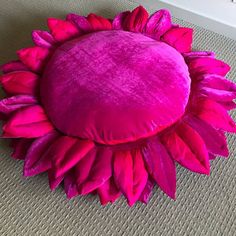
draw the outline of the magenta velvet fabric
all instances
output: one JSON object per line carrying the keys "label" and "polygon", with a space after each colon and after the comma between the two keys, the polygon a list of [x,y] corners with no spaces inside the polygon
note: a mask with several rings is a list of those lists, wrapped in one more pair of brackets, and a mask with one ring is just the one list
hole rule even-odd
{"label": "magenta velvet fabric", "polygon": [[40,85],[42,102],[49,117],[57,129],[68,135],[88,139],[100,143],[113,144],[140,139],[156,133],[171,125],[183,115],[187,103],[190,91],[190,79],[188,69],[181,54],[165,43],[156,41],[141,34],[116,30],[111,31],[102,31],[86,35],[67,42],[58,48],[53,55],[45,69]]}
{"label": "magenta velvet fabric", "polygon": [[143,7],[139,6],[133,10],[120,13],[112,20],[93,14],[84,17],[76,14],[67,15],[66,20],[51,18],[47,20],[49,31],[35,30],[31,34],[35,45],[17,51],[19,60],[9,62],[0,67],[3,73],[0,77],[0,83],[7,96],[0,101],[0,119],[4,120],[2,128],[4,138],[14,139],[12,145],[14,149],[13,158],[24,160],[24,176],[33,176],[47,171],[50,188],[55,190],[63,181],[65,193],[69,199],[78,195],[98,194],[102,205],[113,202],[123,194],[131,207],[136,201],[147,203],[155,183],[172,199],[176,199],[176,163],[194,172],[210,175],[210,160],[220,155],[226,158],[229,154],[225,132],[236,132],[236,124],[227,112],[235,107],[236,85],[225,78],[230,69],[229,65],[215,58],[214,53],[202,51],[192,51],[193,30],[172,23],[170,13],[166,10],[159,10],[150,16]]}

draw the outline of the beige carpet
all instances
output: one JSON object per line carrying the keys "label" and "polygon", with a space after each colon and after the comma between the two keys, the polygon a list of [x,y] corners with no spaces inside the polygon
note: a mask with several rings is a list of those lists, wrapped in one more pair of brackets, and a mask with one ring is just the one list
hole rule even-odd
{"label": "beige carpet", "polygon": [[[73,200],[68,201],[61,187],[54,192],[49,191],[46,174],[27,179],[21,176],[22,162],[10,159],[10,151],[5,140],[0,141],[0,236],[67,235],[95,235],[99,236],[112,235],[225,235],[236,235],[236,136],[228,135],[231,157],[227,160],[220,158],[212,162],[212,171],[210,177],[206,177],[191,173],[178,166],[177,200],[173,201],[167,198],[159,189],[155,190],[148,205],[136,204],[133,208],[129,208],[123,197],[113,205],[101,207],[96,197],[78,197]],[[14,50],[30,45],[30,31],[36,28],[41,29],[45,27],[45,18],[49,16],[62,17],[69,12],[77,12],[81,14],[87,14],[91,11],[109,17],[122,10],[134,8],[136,4],[130,1],[118,0],[96,0],[91,1],[87,0],[80,1],[71,0],[0,0],[0,64],[15,57]],[[219,58],[224,60],[232,66],[232,70],[228,77],[236,80],[236,42],[219,35],[176,19],[174,20],[178,23],[195,28],[195,48],[202,50],[212,50],[216,52]],[[151,13],[156,9],[148,9]]]}

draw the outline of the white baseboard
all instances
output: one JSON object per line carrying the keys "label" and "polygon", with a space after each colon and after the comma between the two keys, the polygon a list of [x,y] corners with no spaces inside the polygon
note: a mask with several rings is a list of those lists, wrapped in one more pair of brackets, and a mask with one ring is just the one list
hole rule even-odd
{"label": "white baseboard", "polygon": [[232,0],[144,0],[146,1],[140,0],[132,0],[132,2],[135,2],[144,6],[150,7],[158,9],[162,8],[166,8],[170,10],[173,16],[188,21],[205,28],[226,36],[236,40],[236,3],[233,3]]}

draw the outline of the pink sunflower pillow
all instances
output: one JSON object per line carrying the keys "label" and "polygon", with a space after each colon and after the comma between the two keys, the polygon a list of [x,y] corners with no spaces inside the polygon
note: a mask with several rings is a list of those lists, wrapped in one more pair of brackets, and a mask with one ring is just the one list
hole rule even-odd
{"label": "pink sunflower pillow", "polygon": [[147,12],[141,5],[131,12],[121,12],[112,21],[92,13],[85,17],[70,13],[65,20],[49,18],[48,25],[50,32],[38,30],[33,31],[32,36],[35,46],[22,49],[17,52],[19,60],[10,62],[2,66],[3,74],[0,79],[1,84],[7,96],[0,101],[0,110],[4,123],[2,136],[13,140],[13,158],[24,160],[24,176],[32,176],[48,171],[50,188],[54,189],[63,182],[65,191],[68,197],[97,193],[102,204],[115,201],[123,193],[131,207],[136,201],[147,203],[155,183],[169,196],[175,199],[176,187],[176,162],[194,172],[210,175],[210,161],[215,155],[228,156],[227,144],[224,131],[236,132],[236,125],[226,111],[236,107],[233,100],[236,96],[236,85],[225,77],[230,68],[227,64],[215,58],[212,52],[191,51],[193,29],[181,27],[172,23],[170,13],[166,10],[159,10],[149,17]]}

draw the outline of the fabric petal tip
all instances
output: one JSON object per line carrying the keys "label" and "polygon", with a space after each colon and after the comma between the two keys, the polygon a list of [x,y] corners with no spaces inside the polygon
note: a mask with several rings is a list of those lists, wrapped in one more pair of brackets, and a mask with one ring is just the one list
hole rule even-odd
{"label": "fabric petal tip", "polygon": [[11,157],[16,160],[21,160],[25,158],[19,158],[13,153],[15,152],[11,153]]}
{"label": "fabric petal tip", "polygon": [[174,200],[176,200],[176,183],[173,187],[173,182],[171,188],[167,188],[168,186],[164,188],[163,186],[159,186],[160,188],[164,193],[165,194],[170,198]]}
{"label": "fabric petal tip", "polygon": [[128,194],[128,196],[126,192],[125,196],[127,200],[128,205],[131,207],[133,207],[139,200],[139,196],[134,194]]}
{"label": "fabric petal tip", "polygon": [[81,31],[87,33],[92,31],[92,28],[90,24],[86,18],[86,17],[73,13],[71,13],[66,16],[66,20],[75,24],[76,27]]}
{"label": "fabric petal tip", "polygon": [[49,186],[52,191],[56,189],[61,183],[64,179],[64,176],[55,177],[54,171],[53,170],[49,170],[48,173],[48,178]]}
{"label": "fabric petal tip", "polygon": [[106,206],[109,204],[113,204],[115,201],[116,203],[116,201],[119,197],[119,196],[111,198],[107,198],[101,197],[99,194],[99,200],[101,204],[101,205],[105,207]]}
{"label": "fabric petal tip", "polygon": [[47,23],[49,27],[49,28],[53,27],[57,25],[58,21],[60,21],[60,19],[52,18],[54,17],[51,17],[47,18]]}
{"label": "fabric petal tip", "polygon": [[149,177],[146,184],[145,189],[144,187],[143,191],[139,197],[139,199],[138,200],[143,203],[146,204],[148,203],[150,198],[151,198],[153,187],[154,189],[154,183],[155,183],[153,179],[152,179],[150,175]]}
{"label": "fabric petal tip", "polygon": [[229,150],[226,151],[220,155],[226,159],[230,158],[229,157]]}
{"label": "fabric petal tip", "polygon": [[190,51],[192,52],[187,52],[182,54],[187,62],[188,62],[193,59],[198,58],[215,58],[215,53],[211,51]]}
{"label": "fabric petal tip", "polygon": [[24,160],[25,158],[26,157],[22,154],[23,155],[17,155],[14,151],[11,155],[12,158],[16,160]]}
{"label": "fabric petal tip", "polygon": [[69,21],[60,19],[52,18],[48,18],[47,21],[48,28],[49,28],[51,33],[55,40],[59,42],[63,42],[67,40],[71,39],[77,35],[81,34],[80,33],[79,29],[77,28],[75,24]]}
{"label": "fabric petal tip", "polygon": [[188,66],[190,71],[191,76],[194,78],[198,78],[198,77],[203,75],[203,76],[207,74],[207,76],[226,76],[226,75],[230,70],[230,66],[226,63],[220,60],[210,57],[198,57],[194,58],[188,62]]}
{"label": "fabric petal tip", "polygon": [[50,190],[53,192],[55,192],[57,188],[58,187],[52,186],[49,185]]}
{"label": "fabric petal tip", "polygon": [[43,136],[49,133],[54,130],[53,126],[52,125],[48,120],[43,110],[40,106],[36,105],[28,107],[24,108],[23,108],[12,116],[2,128],[3,132],[9,136],[10,134],[12,137],[19,138],[17,137],[26,138],[35,138]]}
{"label": "fabric petal tip", "polygon": [[86,20],[87,19],[91,26],[91,27],[94,31],[103,30],[108,30],[112,29],[112,23],[108,19],[101,16],[97,15],[93,13],[91,13],[87,16]]}
{"label": "fabric petal tip", "polygon": [[1,70],[3,74],[5,74],[16,71],[29,71],[29,68],[22,63],[22,62],[18,60],[13,60],[15,61],[11,61],[7,63],[0,65],[0,72]]}
{"label": "fabric petal tip", "polygon": [[229,120],[228,122],[228,126],[227,131],[225,128],[225,131],[230,133],[235,134],[236,132],[236,124],[234,120]]}
{"label": "fabric petal tip", "polygon": [[143,200],[138,200],[145,205],[147,205],[149,201],[149,199],[141,199]]}
{"label": "fabric petal tip", "polygon": [[219,153],[214,153],[217,154],[227,159],[228,158],[230,154],[229,150],[226,136],[224,135],[225,140],[225,144],[221,145],[221,150],[223,150]]}
{"label": "fabric petal tip", "polygon": [[61,183],[54,182],[50,183],[52,182],[49,182],[49,187],[51,191],[55,191],[58,187],[60,184]]}
{"label": "fabric petal tip", "polygon": [[172,200],[176,200],[176,188],[173,192],[173,190],[166,192],[167,196],[171,198]]}
{"label": "fabric petal tip", "polygon": [[14,136],[14,135],[8,132],[7,133],[8,127],[6,123],[4,126],[3,124],[2,131],[1,138],[18,138],[18,136]]}
{"label": "fabric petal tip", "polygon": [[47,48],[52,48],[56,43],[56,42],[53,37],[49,32],[41,30],[33,30],[31,34],[32,38],[33,41],[36,46],[39,46]]}
{"label": "fabric petal tip", "polygon": [[206,166],[208,167],[204,167],[200,169],[197,171],[195,172],[199,172],[197,173],[201,174],[205,175],[210,176],[210,166]]}
{"label": "fabric petal tip", "polygon": [[53,176],[55,179],[61,177],[64,173],[65,175],[65,172],[60,170],[61,169],[57,170],[59,169],[55,169],[53,175]]}
{"label": "fabric petal tip", "polygon": [[71,192],[66,193],[66,197],[69,201],[70,200],[77,196],[77,193],[73,193],[73,192],[69,190]]}
{"label": "fabric petal tip", "polygon": [[146,9],[141,5],[140,5],[134,9],[133,12],[136,10],[136,11],[140,11],[142,15],[143,14],[148,14]]}
{"label": "fabric petal tip", "polygon": [[[10,95],[28,95],[35,96],[38,92],[38,88],[39,76],[34,73],[27,71],[20,71],[18,72],[13,72],[3,75],[0,77],[0,81],[5,92],[9,94]],[[14,98],[9,98],[7,99],[11,100]]]}
{"label": "fabric petal tip", "polygon": [[166,8],[163,8],[155,12],[161,12],[165,13],[169,15],[171,15],[171,14],[170,10]]}
{"label": "fabric petal tip", "polygon": [[140,5],[141,6],[136,7],[130,14],[128,14],[124,21],[124,29],[129,31],[136,32],[142,32],[145,26],[148,19],[148,13],[144,7]]}
{"label": "fabric petal tip", "polygon": [[171,17],[170,13],[169,11],[165,9],[161,9],[152,14],[149,18],[146,24],[144,31],[144,33],[153,38],[157,40],[160,40],[160,37],[170,29],[172,28]]}
{"label": "fabric petal tip", "polygon": [[78,191],[78,194],[81,195],[86,195],[90,193],[95,189],[91,188],[90,188],[86,186],[85,187],[82,183],[82,185],[77,187]]}
{"label": "fabric petal tip", "polygon": [[147,197],[147,198],[138,199],[138,201],[143,203],[146,204],[149,202],[150,198],[151,197]]}
{"label": "fabric petal tip", "polygon": [[68,200],[69,200],[77,196],[78,196],[79,192],[78,194],[77,188],[76,190],[75,187],[73,187],[69,186],[66,192],[66,196]]}
{"label": "fabric petal tip", "polygon": [[120,197],[118,196],[119,197],[114,197],[110,199],[102,198],[99,196],[99,200],[102,206],[104,206],[104,207],[108,205],[108,204],[112,204]]}
{"label": "fabric petal tip", "polygon": [[209,161],[209,166],[204,165],[200,166],[191,167],[191,168],[187,167],[183,167],[186,169],[190,171],[191,172],[195,173],[209,176],[210,174],[210,158]]}
{"label": "fabric petal tip", "polygon": [[44,48],[39,46],[33,46],[35,47],[30,47],[21,49],[16,52],[21,62],[26,65],[29,69],[37,73],[41,73],[42,70],[47,60],[50,55],[50,51],[48,48]]}
{"label": "fabric petal tip", "polygon": [[108,179],[98,179],[96,180],[88,181],[84,183],[81,187],[82,188],[78,188],[79,193],[82,195],[86,195],[92,192],[96,189],[103,185],[107,180]]}
{"label": "fabric petal tip", "polygon": [[44,172],[48,171],[50,168],[49,163],[47,161],[43,161],[43,164],[42,162],[37,164],[38,163],[31,163],[31,159],[30,161],[29,156],[26,155],[24,163],[23,172],[23,176],[27,177],[30,176],[28,177],[33,176],[35,176]]}
{"label": "fabric petal tip", "polygon": [[190,52],[192,47],[193,35],[193,29],[191,28],[180,27],[178,28],[172,28],[163,35],[161,39],[168,44],[173,47],[181,53],[183,53]]}
{"label": "fabric petal tip", "polygon": [[129,198],[128,200],[127,198],[127,202],[129,206],[129,207],[133,207],[137,201],[136,199]]}
{"label": "fabric petal tip", "polygon": [[36,175],[33,170],[25,168],[23,170],[23,176],[26,177],[32,177]]}
{"label": "fabric petal tip", "polygon": [[225,63],[224,64],[222,67],[224,68],[225,74],[225,75],[229,73],[228,72],[231,70],[231,66],[229,64]]}
{"label": "fabric petal tip", "polygon": [[[30,106],[31,105],[35,105],[37,102],[36,98],[32,96],[28,95],[15,95],[17,96],[8,97],[1,100],[0,101],[0,113],[3,114],[8,115],[24,107]],[[0,118],[1,120],[1,116]]]}
{"label": "fabric petal tip", "polygon": [[116,30],[120,30],[123,29],[124,25],[125,18],[130,14],[130,11],[126,11],[122,12],[116,15],[112,22],[112,28]]}
{"label": "fabric petal tip", "polygon": [[100,199],[100,204],[104,207],[105,207],[109,204],[110,204],[114,203],[110,201],[101,201]]}
{"label": "fabric petal tip", "polygon": [[52,192],[56,190],[57,186],[58,185],[50,184],[49,182],[49,187]]}
{"label": "fabric petal tip", "polygon": [[33,140],[31,139],[13,139],[11,143],[12,144],[10,144],[13,149],[13,151],[11,155],[12,158],[18,160],[24,160],[30,147],[32,144]]}

